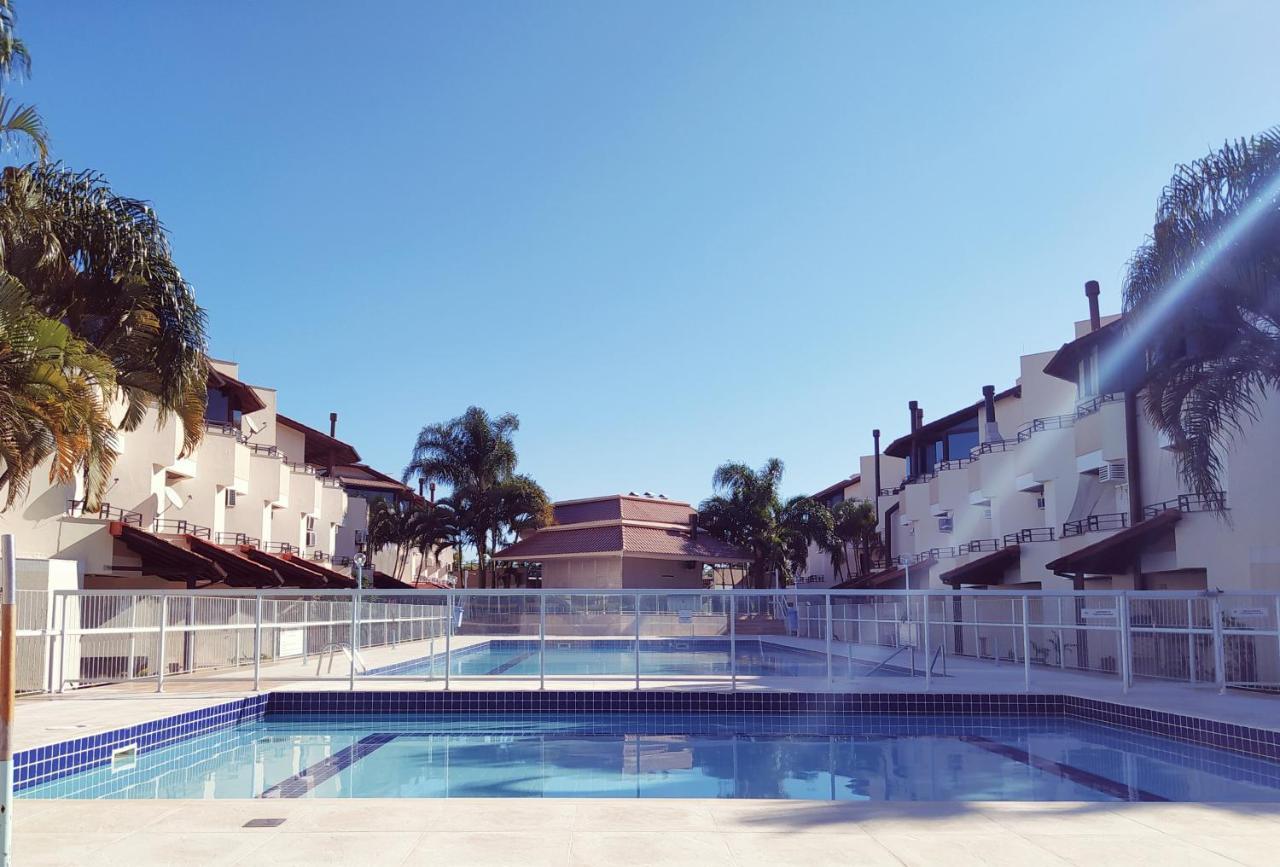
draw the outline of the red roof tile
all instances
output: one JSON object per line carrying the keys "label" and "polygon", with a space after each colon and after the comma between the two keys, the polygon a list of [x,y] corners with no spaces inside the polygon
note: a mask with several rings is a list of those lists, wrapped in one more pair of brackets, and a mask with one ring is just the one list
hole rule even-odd
{"label": "red roof tile", "polygon": [[688,524],[689,516],[694,512],[691,507],[682,503],[624,498],[621,500],[622,518],[626,519],[668,523]]}
{"label": "red roof tile", "polygon": [[688,531],[662,528],[623,525],[623,550],[626,554],[673,556],[706,562],[745,562],[751,559],[749,554],[724,541],[702,532],[694,539]]}
{"label": "red roof tile", "polygon": [[620,500],[615,498],[557,504],[553,506],[556,525],[561,525],[612,520],[617,520],[621,517]]}
{"label": "red roof tile", "polygon": [[622,550],[622,527],[618,525],[537,532],[499,552],[495,557],[502,559],[525,560],[535,560],[543,556],[618,552]]}

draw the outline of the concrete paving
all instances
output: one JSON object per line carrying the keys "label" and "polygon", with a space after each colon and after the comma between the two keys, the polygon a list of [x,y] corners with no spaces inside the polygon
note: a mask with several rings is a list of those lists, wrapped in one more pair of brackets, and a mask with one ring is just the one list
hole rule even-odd
{"label": "concrete paving", "polygon": [[[1280,832],[1280,805],[1037,803],[840,803],[795,801],[459,799],[453,800],[362,800],[228,801],[20,801],[16,812],[16,863],[20,865],[302,864],[415,865],[592,865],[683,865],[741,867],[824,864],[1036,867],[1040,865],[1160,865],[1274,865]],[[273,828],[244,828],[246,821],[267,818],[285,820]]]}

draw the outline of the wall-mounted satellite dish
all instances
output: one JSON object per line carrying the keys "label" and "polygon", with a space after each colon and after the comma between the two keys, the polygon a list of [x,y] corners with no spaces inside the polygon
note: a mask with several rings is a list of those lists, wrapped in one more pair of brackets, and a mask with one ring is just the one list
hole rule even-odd
{"label": "wall-mounted satellite dish", "polygon": [[251,433],[255,435],[261,432],[263,426],[251,418],[246,418],[245,421]]}
{"label": "wall-mounted satellite dish", "polygon": [[185,502],[179,493],[171,487],[166,486],[164,490],[165,496],[170,505],[175,508],[182,509],[185,504]]}

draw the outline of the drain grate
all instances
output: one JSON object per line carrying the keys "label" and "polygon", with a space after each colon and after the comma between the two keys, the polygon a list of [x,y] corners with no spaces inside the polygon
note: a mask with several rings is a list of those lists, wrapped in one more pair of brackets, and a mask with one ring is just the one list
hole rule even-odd
{"label": "drain grate", "polygon": [[248,828],[256,828],[277,827],[283,824],[287,820],[284,818],[255,818],[244,823],[243,827]]}

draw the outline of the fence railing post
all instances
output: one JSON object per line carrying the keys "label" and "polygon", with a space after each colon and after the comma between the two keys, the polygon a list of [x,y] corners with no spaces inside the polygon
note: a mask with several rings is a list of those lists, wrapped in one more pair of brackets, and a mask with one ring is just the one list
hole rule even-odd
{"label": "fence railing post", "polygon": [[639,691],[640,687],[640,642],[641,638],[640,605],[640,594],[634,595],[635,619],[635,627],[634,631],[635,635],[634,650],[634,676],[635,680],[634,689]]}
{"label": "fence railing post", "polygon": [[1189,681],[1193,686],[1197,681],[1197,664],[1195,623],[1194,610],[1194,600],[1189,598],[1186,602],[1188,637],[1188,647]]}
{"label": "fence railing post", "polygon": [[358,587],[351,592],[352,599],[350,649],[351,654],[349,680],[349,690],[354,691],[355,687],[357,658],[360,639],[360,591]]}
{"label": "fence railing post", "polygon": [[157,693],[162,692],[166,667],[166,632],[167,610],[167,596],[161,596],[159,614],[158,656],[157,663]]}
{"label": "fence railing post", "polygon": [[1225,693],[1226,685],[1225,656],[1223,626],[1221,599],[1220,595],[1214,595],[1212,602],[1212,620],[1214,648],[1215,682],[1221,695]]}
{"label": "fence railing post", "polygon": [[729,624],[730,658],[731,691],[736,691],[737,683],[736,629],[736,616],[737,612],[736,597],[732,589],[729,590]]}
{"label": "fence railing post", "polygon": [[65,691],[66,677],[67,619],[68,594],[63,593],[61,597],[61,618],[59,638],[58,665],[58,678],[57,693],[61,694]]}
{"label": "fence railing post", "polygon": [[1024,692],[1031,692],[1031,664],[1029,622],[1029,596],[1023,593],[1022,600],[1023,650],[1024,676]]}
{"label": "fence railing post", "polygon": [[930,615],[929,606],[930,598],[927,590],[921,596],[922,609],[921,616],[922,641],[925,671],[924,675],[926,692],[931,690],[932,680],[932,645],[930,631]]}
{"label": "fence railing post", "polygon": [[451,637],[454,627],[454,607],[452,591],[446,591],[446,619],[444,635],[445,643],[445,663],[444,686],[445,691],[450,690],[451,662]]}
{"label": "fence railing post", "polygon": [[257,593],[255,599],[255,622],[253,647],[254,661],[254,692],[260,691],[262,640],[263,594]]}
{"label": "fence railing post", "polygon": [[546,614],[545,595],[539,591],[539,689],[545,689],[546,659],[545,654],[546,632]]}
{"label": "fence railing post", "polygon": [[825,611],[825,638],[826,674],[828,686],[833,683],[832,638],[832,598],[830,592],[824,593]]}
{"label": "fence railing post", "polygon": [[1117,609],[1120,651],[1120,672],[1122,680],[1122,692],[1127,694],[1132,684],[1132,664],[1131,637],[1128,597],[1127,592],[1121,592],[1117,602]]}

